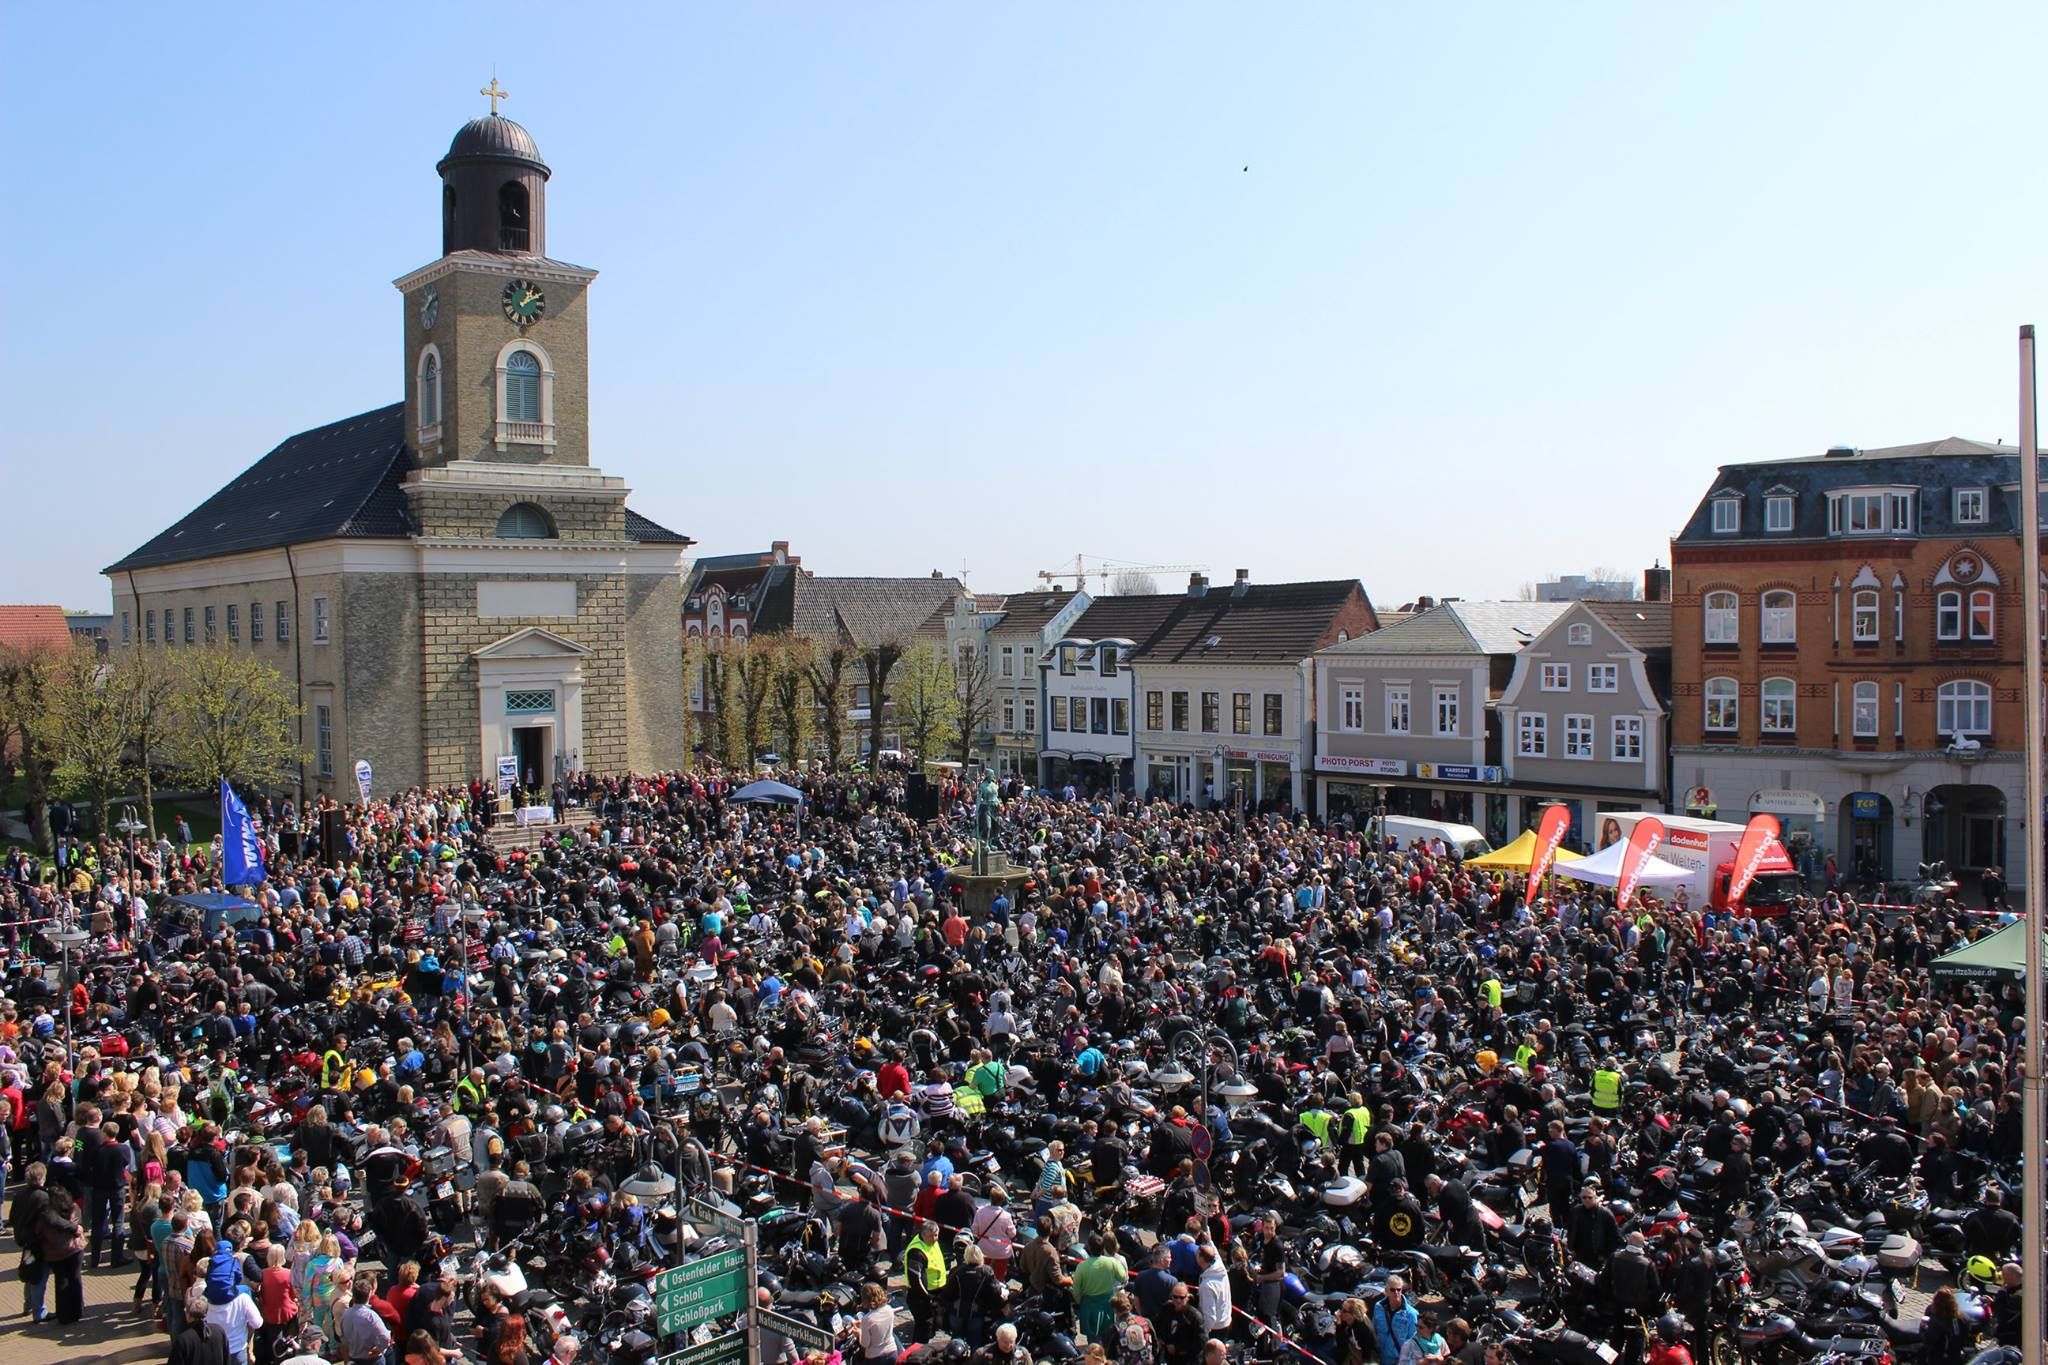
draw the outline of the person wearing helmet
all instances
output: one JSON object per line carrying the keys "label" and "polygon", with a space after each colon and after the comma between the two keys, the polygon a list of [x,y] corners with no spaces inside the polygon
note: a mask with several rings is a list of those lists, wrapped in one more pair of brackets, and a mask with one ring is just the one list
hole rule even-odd
{"label": "person wearing helmet", "polygon": [[1686,1320],[1677,1312],[1666,1312],[1657,1319],[1655,1325],[1655,1339],[1650,1346],[1646,1356],[1646,1365],[1693,1365],[1693,1357],[1684,1340],[1687,1328]]}
{"label": "person wearing helmet", "polygon": [[[2003,1193],[1994,1185],[1984,1193],[1981,1206],[1963,1219],[1962,1230],[1966,1250],[1973,1259],[1984,1260],[1988,1266],[1995,1259],[2009,1255],[2018,1244],[2021,1233],[2020,1220],[2003,1206]],[[1983,1279],[1988,1283],[1996,1272],[1987,1275]]]}

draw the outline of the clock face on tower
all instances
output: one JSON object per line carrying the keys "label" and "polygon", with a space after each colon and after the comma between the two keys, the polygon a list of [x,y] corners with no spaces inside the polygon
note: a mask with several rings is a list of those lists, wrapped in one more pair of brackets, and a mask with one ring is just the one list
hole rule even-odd
{"label": "clock face on tower", "polygon": [[540,319],[545,309],[545,296],[538,287],[522,279],[513,279],[507,284],[503,293],[503,310],[508,319],[522,328],[532,325]]}
{"label": "clock face on tower", "polygon": [[430,329],[434,326],[438,317],[438,288],[433,284],[428,284],[422,291],[420,297],[420,320],[423,328]]}

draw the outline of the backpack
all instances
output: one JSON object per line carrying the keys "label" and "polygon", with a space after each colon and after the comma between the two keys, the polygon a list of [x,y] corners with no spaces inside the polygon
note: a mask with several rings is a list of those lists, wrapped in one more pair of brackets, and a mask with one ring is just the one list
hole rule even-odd
{"label": "backpack", "polygon": [[208,1264],[205,1280],[205,1294],[209,1303],[219,1305],[228,1304],[238,1291],[241,1283],[240,1270],[231,1244],[222,1241],[216,1248]]}

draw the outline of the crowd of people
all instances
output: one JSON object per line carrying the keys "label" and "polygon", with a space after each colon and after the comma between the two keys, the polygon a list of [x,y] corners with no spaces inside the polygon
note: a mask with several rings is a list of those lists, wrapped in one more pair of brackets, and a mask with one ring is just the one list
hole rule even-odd
{"label": "crowd of people", "polygon": [[[1368,827],[1124,798],[1071,799],[1005,783],[996,826],[1017,881],[970,914],[959,873],[972,858],[971,790],[944,786],[938,821],[913,819],[900,774],[790,774],[803,806],[738,804],[725,777],[564,778],[552,795],[571,823],[520,846],[481,789],[409,793],[340,812],[257,800],[268,866],[244,913],[186,901],[221,887],[219,850],[177,832],[11,855],[0,871],[0,1164],[30,1321],[77,1322],[86,1269],[132,1270],[132,1301],[153,1306],[176,1365],[436,1365],[458,1351],[501,1365],[660,1349],[647,1276],[691,1251],[689,1195],[745,1211],[763,1231],[762,1303],[818,1323],[865,1365],[932,1349],[1008,1365],[1071,1355],[1126,1365],[1213,1365],[1246,1354],[1347,1365],[1502,1364],[1531,1351],[1533,1304],[1570,1293],[1569,1265],[1598,1275],[1593,1307],[1564,1317],[1659,1365],[1727,1347],[1719,1272],[1737,1255],[1768,1284],[1793,1191],[1842,1176],[1904,1182],[1925,1207],[1970,1210],[1948,1272],[1989,1306],[1979,1322],[1939,1294],[1916,1344],[1930,1365],[1957,1365],[1977,1343],[2016,1342],[2018,1220],[2000,1195],[2019,1162],[2018,994],[2009,983],[1934,984],[1927,964],[1990,923],[1952,904],[1902,916],[1833,892],[1766,920],[1559,884],[1526,901],[1519,878],[1468,869],[1445,847],[1390,847]],[[523,1262],[557,1302],[511,1291],[499,1271]],[[764,1330],[770,1365],[814,1348]]]}

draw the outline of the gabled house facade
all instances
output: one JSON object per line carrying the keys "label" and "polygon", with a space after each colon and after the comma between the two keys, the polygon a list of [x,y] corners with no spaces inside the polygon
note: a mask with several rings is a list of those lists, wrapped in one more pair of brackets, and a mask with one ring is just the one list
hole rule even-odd
{"label": "gabled house facade", "polygon": [[1036,782],[1041,744],[1039,721],[1042,701],[1039,663],[1058,640],[1064,637],[1094,601],[1086,591],[1070,592],[1056,590],[1013,595],[1004,600],[1001,617],[987,629],[985,675],[990,695],[988,718],[991,741],[988,762],[997,772]]}
{"label": "gabled house facade", "polygon": [[1570,840],[1591,845],[1590,824],[1595,809],[1669,809],[1668,702],[1670,691],[1671,607],[1663,601],[1576,601],[1517,654],[1510,680],[1498,699],[1504,779],[1518,800],[1521,827],[1532,826],[1537,807],[1555,800],[1574,814]]}

